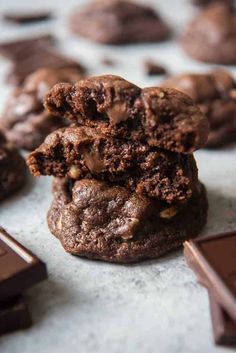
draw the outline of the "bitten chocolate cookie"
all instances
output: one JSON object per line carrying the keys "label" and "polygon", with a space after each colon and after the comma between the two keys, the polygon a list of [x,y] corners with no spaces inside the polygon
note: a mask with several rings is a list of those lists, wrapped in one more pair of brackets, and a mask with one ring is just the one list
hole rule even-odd
{"label": "bitten chocolate cookie", "polygon": [[236,11],[234,6],[226,3],[220,3],[216,2],[200,12],[190,23],[184,33],[181,42],[183,47],[187,54],[198,60],[211,63],[224,64],[236,64]]}
{"label": "bitten chocolate cookie", "polygon": [[0,201],[4,199],[8,196],[12,194],[23,186],[26,180],[26,167],[24,159],[20,155],[16,149],[11,146],[6,140],[2,133],[0,131]]}
{"label": "bitten chocolate cookie", "polygon": [[4,131],[8,140],[12,142],[20,148],[31,150],[39,146],[47,135],[51,132],[61,127],[66,125],[66,121],[61,117],[54,118],[51,114],[46,111],[43,106],[43,101],[45,93],[56,83],[61,82],[75,82],[81,78],[81,74],[80,70],[73,68],[53,69],[43,68],[36,71],[27,77],[22,86],[13,90],[8,99],[6,107],[0,120],[1,127]]}
{"label": "bitten chocolate cookie", "polygon": [[151,7],[135,3],[130,1],[118,0],[108,1],[95,1],[86,6],[84,9],[80,9],[72,14],[70,24],[71,30],[76,34],[82,36],[87,37],[94,41],[106,44],[120,44],[140,42],[156,42],[164,40],[169,37],[170,32],[168,27],[157,13]]}
{"label": "bitten chocolate cookie", "polygon": [[187,203],[171,206],[153,199],[133,193],[126,188],[118,186],[111,186],[101,181],[85,179],[74,182],[70,179],[56,179],[54,183],[54,200],[48,214],[48,224],[51,231],[61,242],[66,251],[72,254],[105,261],[127,263],[147,259],[156,258],[168,252],[181,246],[184,240],[196,236],[200,231],[206,222],[207,210],[207,201],[205,191],[201,184],[198,185],[198,190]]}
{"label": "bitten chocolate cookie", "polygon": [[146,88],[142,89],[125,80],[120,77],[111,75],[100,76],[78,81],[75,85],[67,84],[59,84],[54,86],[46,96],[45,106],[52,115],[63,116],[67,118],[74,123],[90,127],[94,127],[102,134],[112,137],[116,137],[134,140],[143,142],[153,146],[176,152],[185,153],[190,153],[204,145],[207,139],[208,133],[208,121],[199,109],[187,95],[173,89],[154,87]]}
{"label": "bitten chocolate cookie", "polygon": [[177,89],[189,95],[199,106],[202,111],[208,118],[210,125],[210,131],[206,147],[211,148],[216,148],[230,143],[236,141],[236,80],[226,71],[217,69],[207,74],[184,74],[172,77],[165,81],[164,80],[163,86]]}
{"label": "bitten chocolate cookie", "polygon": [[58,177],[68,176],[74,179],[91,178],[95,177],[98,179],[108,181],[113,184],[125,186],[133,191],[170,202],[179,201],[183,201],[190,198],[198,183],[197,167],[193,155],[178,154],[166,151],[135,141],[122,140],[111,138],[98,134],[95,129],[86,127],[68,127],[54,132],[46,138],[45,142],[29,156],[27,162],[31,171],[35,176],[44,175],[52,175]]}

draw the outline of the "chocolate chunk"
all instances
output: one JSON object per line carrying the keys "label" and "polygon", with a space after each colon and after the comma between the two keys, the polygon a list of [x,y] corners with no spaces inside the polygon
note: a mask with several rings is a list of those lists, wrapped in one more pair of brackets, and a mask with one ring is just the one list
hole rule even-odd
{"label": "chocolate chunk", "polygon": [[214,291],[214,294],[217,301],[234,321],[236,321],[236,274],[236,232],[232,232],[199,238],[195,240],[188,241],[184,243],[186,259],[189,265],[197,274],[203,284]]}
{"label": "chocolate chunk", "polygon": [[81,78],[81,71],[77,68],[70,67],[66,68],[61,68],[57,69],[47,68],[38,69],[26,78],[23,85],[13,90],[8,97],[7,104],[0,119],[1,126],[5,133],[9,141],[10,141],[20,148],[31,150],[38,147],[49,133],[63,126],[67,125],[66,120],[61,117],[55,118],[49,113],[44,110],[43,103],[45,94],[55,83],[62,82],[75,82]]}
{"label": "chocolate chunk", "polygon": [[189,95],[199,106],[208,119],[210,124],[210,131],[206,147],[211,148],[217,148],[231,143],[236,141],[236,81],[230,73],[222,69],[218,69],[206,74],[183,74],[171,77],[162,83],[163,87],[171,87],[181,91]]}
{"label": "chocolate chunk", "polygon": [[95,129],[83,127],[75,127],[74,126],[57,130],[47,137],[44,143],[28,157],[28,165],[35,176],[44,175],[53,175],[57,177],[63,177],[68,176],[74,179],[78,179],[95,177],[101,180],[106,180],[119,185],[125,186],[136,192],[160,199],[170,202],[179,201],[183,201],[191,197],[194,190],[198,184],[197,169],[195,161],[193,156],[173,153],[155,148],[137,141],[129,141],[106,137],[97,133]]}
{"label": "chocolate chunk", "polygon": [[30,327],[32,322],[31,319],[28,309],[24,301],[21,297],[17,297],[19,298],[15,298],[10,301],[6,303],[1,303],[0,306],[0,335],[9,332],[21,329]]}
{"label": "chocolate chunk", "polygon": [[74,123],[90,127],[96,127],[100,133],[109,136],[130,139],[144,142],[150,145],[180,153],[190,153],[204,145],[207,139],[208,133],[208,124],[207,120],[198,107],[194,105],[193,101],[186,95],[173,89],[168,89],[156,87],[142,89],[125,80],[120,77],[111,75],[105,75],[81,80],[74,85],[66,84],[58,84],[53,87],[46,97],[45,105],[51,114],[55,115],[64,116]]}
{"label": "chocolate chunk", "polygon": [[60,69],[65,68],[73,68],[78,70],[81,74],[84,73],[84,69],[82,65],[78,62],[71,59],[58,52],[56,48],[50,43],[52,38],[47,36],[41,38],[21,40],[22,41],[3,44],[0,44],[0,53],[8,58],[12,60],[12,69],[8,77],[8,82],[17,85],[21,85],[28,75],[32,73],[36,70],[40,68]]}
{"label": "chocolate chunk", "polygon": [[23,11],[19,11],[15,12],[3,13],[3,19],[8,21],[11,22],[19,24],[24,24],[42,21],[44,21],[52,18],[52,13],[49,11],[39,11],[32,12],[28,11],[22,12]]}
{"label": "chocolate chunk", "polygon": [[24,247],[11,236],[2,228],[0,226],[0,302],[7,301],[25,290],[35,284],[47,278],[46,265],[38,258],[32,253]]}
{"label": "chocolate chunk", "polygon": [[85,179],[75,182],[71,179],[58,178],[54,182],[54,199],[48,214],[48,224],[51,231],[61,242],[66,251],[72,254],[105,261],[125,263],[160,257],[166,253],[181,246],[184,239],[196,236],[205,224],[207,213],[207,201],[204,188],[199,184],[198,190],[187,203],[183,204],[172,205],[150,198],[133,193],[129,189],[118,186],[111,186],[107,183],[91,179]]}
{"label": "chocolate chunk", "polygon": [[236,64],[236,10],[234,6],[224,2],[216,2],[209,6],[197,15],[190,23],[187,27],[184,33],[181,41],[183,49],[192,57],[195,59],[205,62],[230,65]]}
{"label": "chocolate chunk", "polygon": [[166,75],[167,73],[167,71],[165,67],[151,60],[146,60],[144,63],[145,70],[147,75],[149,76],[162,75]]}
{"label": "chocolate chunk", "polygon": [[23,187],[26,181],[26,167],[25,160],[21,156],[17,150],[7,141],[0,131],[0,201],[4,199],[18,190]]}
{"label": "chocolate chunk", "polygon": [[70,27],[75,34],[89,38],[94,41],[106,44],[119,44],[141,42],[156,42],[164,40],[169,37],[170,31],[168,27],[157,13],[151,7],[135,3],[130,1],[119,0],[111,1],[109,0],[100,2],[96,1],[92,2],[83,9],[74,12],[71,18],[71,23]]}
{"label": "chocolate chunk", "polygon": [[209,299],[211,312],[212,324],[215,340],[216,344],[223,345],[235,345],[236,343],[236,321],[234,321],[220,305],[215,298],[213,290],[209,290]]}

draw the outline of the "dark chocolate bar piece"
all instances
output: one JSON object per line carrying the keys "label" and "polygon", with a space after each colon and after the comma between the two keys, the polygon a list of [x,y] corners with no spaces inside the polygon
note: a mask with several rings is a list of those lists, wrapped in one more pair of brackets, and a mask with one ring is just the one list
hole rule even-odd
{"label": "dark chocolate bar piece", "polygon": [[186,241],[184,245],[186,259],[189,265],[197,275],[201,283],[207,287],[214,289],[214,294],[216,299],[229,315],[236,321],[236,232],[230,232],[213,236],[203,237],[194,240]]}
{"label": "dark chocolate bar piece", "polygon": [[38,258],[32,253],[24,247],[12,237],[2,228],[0,226],[0,302],[6,301],[22,292],[33,285],[47,278],[46,265]]}
{"label": "dark chocolate bar piece", "polygon": [[210,307],[211,312],[212,324],[215,340],[216,344],[223,345],[235,345],[236,343],[236,321],[233,320],[215,299],[214,292],[211,288],[208,291]]}
{"label": "dark chocolate bar piece", "polygon": [[4,13],[3,15],[3,19],[8,21],[11,22],[19,24],[25,24],[30,23],[47,20],[52,18],[52,13],[49,11],[26,11],[24,12],[20,11],[16,11],[18,12]]}
{"label": "dark chocolate bar piece", "polygon": [[9,332],[29,327],[31,326],[32,322],[27,306],[24,301],[22,297],[18,297],[11,300],[11,301],[0,305],[0,335]]}

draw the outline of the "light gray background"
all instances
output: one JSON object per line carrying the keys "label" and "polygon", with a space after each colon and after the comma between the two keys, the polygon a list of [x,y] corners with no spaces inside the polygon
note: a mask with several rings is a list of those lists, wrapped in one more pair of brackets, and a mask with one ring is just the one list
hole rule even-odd
{"label": "light gray background", "polygon": [[[196,353],[227,352],[227,348],[218,348],[214,345],[206,290],[197,284],[195,277],[186,264],[181,250],[159,260],[128,266],[124,266],[91,261],[70,256],[64,252],[60,244],[50,233],[46,224],[46,213],[51,200],[50,178],[42,177],[36,181],[32,180],[24,190],[0,205],[0,224],[5,227],[20,241],[44,260],[48,265],[49,279],[30,290],[27,295],[34,321],[33,328],[0,337],[0,353],[63,353],[67,352],[100,353],[108,352],[113,353]],[[95,44],[88,41],[71,36],[66,27],[67,16],[76,5],[82,4],[82,1],[64,0],[50,1],[50,8],[56,8],[58,19],[50,23],[37,24],[22,28],[1,22],[0,29],[1,40],[52,30],[61,40],[62,50],[73,57],[81,59],[89,69],[91,74],[115,73],[121,75],[139,85],[144,86],[158,84],[159,79],[145,77],[142,64],[143,58],[152,58],[164,64],[174,73],[186,71],[207,71],[210,66],[198,63],[186,57],[176,42],[170,41],[163,44],[139,45],[114,48]],[[221,151],[200,151],[195,154],[198,162],[200,177],[207,187],[210,202],[209,219],[204,235],[236,228],[236,190],[235,175],[236,171],[235,158],[236,149],[232,147]],[[158,1],[152,0],[143,3],[153,3],[177,32],[181,32],[186,22],[197,10],[186,0],[172,0]],[[0,2],[0,10],[24,7],[48,7],[48,1],[37,1],[37,6],[31,1],[6,0]],[[2,79],[0,87],[0,105],[2,110],[9,88],[4,84],[3,77],[10,65],[1,58],[0,63],[0,74]],[[117,60],[117,67],[109,68],[101,65],[99,60],[107,55]]]}

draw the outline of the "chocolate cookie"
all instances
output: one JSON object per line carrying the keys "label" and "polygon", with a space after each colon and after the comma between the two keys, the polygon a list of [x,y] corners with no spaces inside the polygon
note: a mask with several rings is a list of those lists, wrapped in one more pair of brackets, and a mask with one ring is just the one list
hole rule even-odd
{"label": "chocolate cookie", "polygon": [[217,2],[206,8],[191,21],[182,37],[182,45],[187,54],[198,60],[211,63],[224,64],[236,64],[236,11],[233,5]]}
{"label": "chocolate cookie", "polygon": [[26,167],[24,159],[20,155],[16,149],[11,146],[6,140],[2,133],[0,133],[0,200],[4,199],[19,189],[23,186],[26,180]]}
{"label": "chocolate cookie", "polygon": [[35,176],[44,175],[52,175],[58,177],[70,176],[72,179],[93,178],[109,181],[113,184],[126,186],[132,191],[165,200],[168,202],[183,201],[191,197],[194,189],[198,183],[197,169],[195,161],[192,155],[177,154],[152,147],[146,144],[142,144],[138,141],[124,141],[98,134],[95,129],[82,127],[68,127],[54,132],[46,138],[45,142],[29,156],[27,162],[31,171]]}
{"label": "chocolate cookie", "polygon": [[94,127],[102,134],[109,136],[135,140],[143,142],[153,146],[176,152],[186,153],[190,153],[204,145],[207,139],[208,131],[208,121],[199,109],[187,95],[173,89],[168,89],[156,87],[146,88],[142,89],[125,80],[120,77],[111,75],[105,75],[78,81],[75,85],[67,84],[59,84],[54,86],[46,96],[45,105],[49,112],[54,115],[63,116],[67,118],[74,123],[90,127]]}
{"label": "chocolate cookie", "polygon": [[72,254],[105,261],[126,263],[155,258],[181,246],[183,241],[197,235],[206,222],[207,210],[207,201],[204,188],[199,183],[198,190],[187,203],[174,205],[171,206],[162,202],[133,193],[126,188],[118,186],[111,186],[101,181],[85,179],[74,182],[70,179],[56,179],[54,183],[54,199],[48,214],[48,224],[51,231],[61,242],[66,251]]}
{"label": "chocolate cookie", "polygon": [[78,62],[65,56],[59,52],[57,50],[55,45],[53,45],[55,40],[51,35],[45,35],[44,36],[11,42],[3,43],[0,44],[0,54],[4,56],[11,61],[12,67],[7,79],[9,83],[16,85],[21,85],[27,77],[30,74],[41,68],[58,69],[69,68],[77,70],[82,75],[85,71],[84,67]]}
{"label": "chocolate cookie", "polygon": [[236,80],[226,71],[217,69],[207,74],[184,74],[172,77],[164,82],[163,86],[177,89],[189,95],[199,106],[202,111],[208,118],[210,125],[210,131],[206,147],[215,148],[228,144],[236,140]]}
{"label": "chocolate cookie", "polygon": [[31,150],[39,146],[47,135],[51,132],[61,127],[66,125],[66,121],[62,117],[54,118],[51,113],[46,112],[43,106],[43,101],[45,93],[57,82],[75,82],[81,78],[81,72],[76,68],[69,68],[55,69],[43,68],[36,71],[27,77],[22,86],[13,90],[8,99],[6,107],[0,120],[1,126],[9,140],[19,147],[24,149]]}
{"label": "chocolate cookie", "polygon": [[95,1],[85,7],[73,13],[70,24],[71,30],[76,34],[87,37],[96,42],[107,44],[120,44],[142,42],[158,42],[167,39],[169,36],[170,32],[168,27],[161,18],[151,7],[131,2],[132,1],[116,0],[112,1],[108,0],[106,1]]}
{"label": "chocolate cookie", "polygon": [[218,3],[220,2],[226,4],[226,3],[230,4],[234,4],[232,3],[236,0],[192,0],[192,2],[194,5],[201,6],[208,6],[210,4],[218,2]]}

